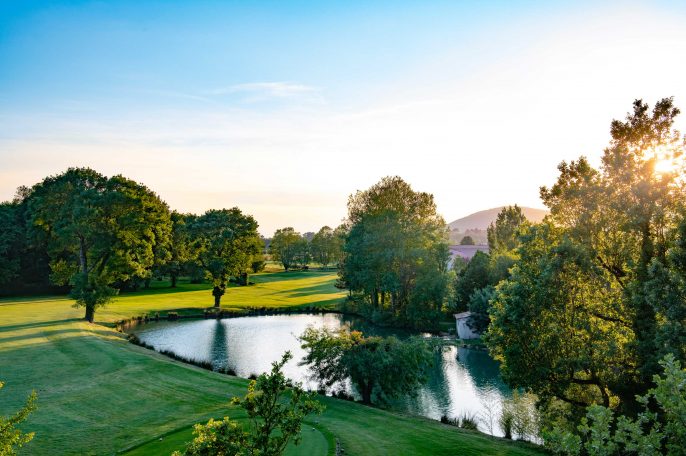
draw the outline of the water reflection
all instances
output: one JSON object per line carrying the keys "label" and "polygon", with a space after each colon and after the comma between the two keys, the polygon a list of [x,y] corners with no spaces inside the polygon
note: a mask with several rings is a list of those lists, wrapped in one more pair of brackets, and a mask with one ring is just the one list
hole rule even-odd
{"label": "water reflection", "polygon": [[[182,356],[211,362],[216,371],[233,371],[237,375],[245,378],[270,370],[272,362],[278,360],[287,349],[293,354],[293,359],[284,366],[284,374],[293,380],[302,382],[306,388],[315,389],[319,386],[309,379],[309,368],[297,365],[305,355],[298,338],[308,326],[338,328],[345,324],[368,335],[395,335],[403,338],[412,334],[405,331],[393,331],[372,326],[360,319],[334,314],[318,315],[288,315],[245,317],[220,320],[198,320],[175,322],[153,322],[134,329],[139,338],[159,350],[169,350]],[[481,420],[480,429],[491,432],[488,422],[495,423],[500,413],[501,398],[510,395],[510,391],[500,378],[497,364],[486,352],[470,349],[447,346],[437,353],[427,384],[422,387],[415,396],[395,400],[389,404],[389,408],[437,419],[444,415],[453,418],[466,414],[477,415]],[[349,394],[355,394],[348,383],[345,387]],[[498,429],[492,429],[492,433],[498,434]]]}

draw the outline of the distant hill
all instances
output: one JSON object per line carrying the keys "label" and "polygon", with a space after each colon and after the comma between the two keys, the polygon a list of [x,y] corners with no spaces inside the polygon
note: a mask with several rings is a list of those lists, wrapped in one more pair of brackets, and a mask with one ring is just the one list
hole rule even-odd
{"label": "distant hill", "polygon": [[[449,223],[450,230],[458,230],[461,232],[468,230],[486,230],[489,225],[496,220],[498,214],[503,208],[504,206],[477,212]],[[529,221],[536,223],[541,221],[548,212],[547,210],[525,207],[521,207],[524,214]]]}

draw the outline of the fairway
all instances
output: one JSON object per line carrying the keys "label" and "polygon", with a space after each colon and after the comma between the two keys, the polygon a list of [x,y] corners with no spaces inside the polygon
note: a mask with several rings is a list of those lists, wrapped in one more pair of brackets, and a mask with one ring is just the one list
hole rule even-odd
{"label": "fairway", "polygon": [[[233,416],[238,412],[228,405],[230,397],[245,395],[247,380],[206,371],[178,362],[129,343],[107,323],[146,313],[182,309],[197,311],[212,304],[209,286],[182,284],[178,289],[160,288],[122,295],[113,303],[95,313],[96,325],[82,322],[83,310],[71,308],[71,301],[63,297],[8,299],[0,300],[0,378],[7,384],[0,394],[0,415],[18,409],[33,388],[38,392],[38,409],[22,427],[37,433],[22,455],[113,454],[145,443],[212,417]],[[315,418],[323,433],[329,433],[340,441],[347,455],[421,454],[432,455],[523,455],[540,454],[537,448],[450,427],[427,419],[403,415],[331,398],[321,398],[327,409],[323,415]],[[252,275],[255,285],[229,289],[221,302],[224,308],[266,307],[277,308],[309,306],[333,308],[345,294],[334,287],[335,274],[311,271]]]}

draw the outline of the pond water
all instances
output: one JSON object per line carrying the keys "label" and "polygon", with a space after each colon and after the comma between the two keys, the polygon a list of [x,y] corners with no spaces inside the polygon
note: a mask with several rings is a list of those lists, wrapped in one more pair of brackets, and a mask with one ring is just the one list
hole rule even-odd
{"label": "pond water", "polygon": [[[230,370],[245,378],[270,370],[272,362],[278,360],[287,349],[294,357],[284,368],[285,375],[312,390],[317,389],[318,384],[309,378],[309,367],[297,365],[305,355],[298,338],[308,326],[338,328],[345,324],[368,335],[394,335],[404,338],[411,333],[375,327],[358,318],[337,314],[299,314],[291,315],[256,316],[211,320],[160,321],[137,326],[131,329],[141,340],[159,350],[168,350],[182,357],[211,362],[215,370]],[[392,409],[437,419],[444,415],[454,418],[465,414],[478,415],[480,430],[500,436],[497,424],[503,398],[512,394],[500,378],[498,363],[483,351],[447,346],[436,357],[428,382],[415,397],[403,397],[387,405]],[[346,385],[347,393],[355,395],[350,385]]]}

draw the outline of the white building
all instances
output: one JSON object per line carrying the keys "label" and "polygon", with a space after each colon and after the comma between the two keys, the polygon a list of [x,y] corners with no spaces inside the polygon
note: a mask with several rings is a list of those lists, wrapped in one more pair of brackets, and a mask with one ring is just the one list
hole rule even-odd
{"label": "white building", "polygon": [[457,337],[460,339],[474,339],[480,337],[480,335],[472,330],[467,323],[471,316],[471,312],[467,311],[462,313],[454,314],[456,321]]}

